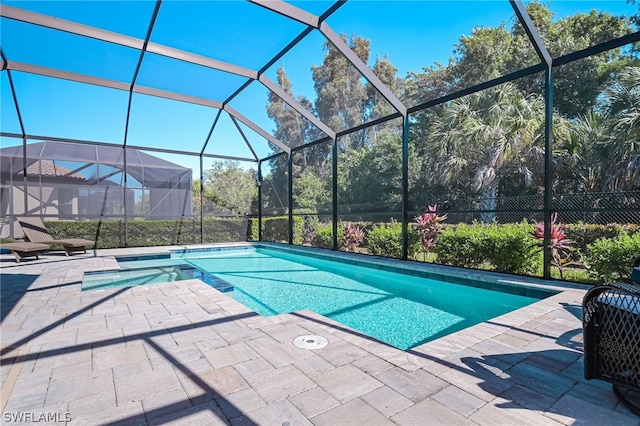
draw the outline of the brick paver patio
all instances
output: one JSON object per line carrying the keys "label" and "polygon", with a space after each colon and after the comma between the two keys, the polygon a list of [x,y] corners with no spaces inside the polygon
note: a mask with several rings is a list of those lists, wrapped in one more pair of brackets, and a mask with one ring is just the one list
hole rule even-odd
{"label": "brick paver patio", "polygon": [[[113,254],[168,251],[164,248],[104,250],[67,257],[50,252],[39,259],[16,264],[11,255],[1,255],[2,323],[2,423],[70,424],[75,425],[119,424],[358,425],[638,425],[640,420],[619,403],[606,382],[583,380],[580,305],[585,289],[572,288],[537,303],[407,351],[396,350],[311,311],[262,318],[228,296],[197,280],[120,289],[81,292],[83,271],[117,268]],[[303,334],[317,334],[329,339],[326,347],[313,350],[295,348],[291,341]]]}

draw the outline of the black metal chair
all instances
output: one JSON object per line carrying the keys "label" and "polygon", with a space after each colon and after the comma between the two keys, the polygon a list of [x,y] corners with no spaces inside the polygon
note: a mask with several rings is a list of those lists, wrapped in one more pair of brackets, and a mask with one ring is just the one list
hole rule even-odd
{"label": "black metal chair", "polygon": [[633,412],[640,415],[640,286],[620,283],[612,283],[593,287],[587,292],[583,300],[584,371],[586,379],[599,379],[612,383],[614,392],[621,401]]}

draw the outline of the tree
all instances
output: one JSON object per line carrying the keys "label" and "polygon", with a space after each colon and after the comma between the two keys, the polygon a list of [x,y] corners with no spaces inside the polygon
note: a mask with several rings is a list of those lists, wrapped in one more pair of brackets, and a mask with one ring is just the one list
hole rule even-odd
{"label": "tree", "polygon": [[[614,16],[606,12],[598,12],[594,10],[588,13],[579,13],[553,22],[553,12],[539,2],[532,2],[527,5],[527,10],[551,55],[555,58],[587,48],[632,32],[628,22],[624,17]],[[626,65],[631,59],[619,49],[614,49],[554,68],[554,107],[560,114],[570,118],[576,118],[585,115],[589,109],[597,103],[597,96],[610,81],[617,70]],[[517,42],[513,43],[512,60],[509,67],[512,72],[520,68],[527,58],[535,57],[535,52],[521,25],[515,23],[512,32]],[[529,93],[543,93],[544,85],[544,76],[539,74],[520,79],[516,83],[520,89]]]}
{"label": "tree", "polygon": [[[267,112],[269,117],[273,120],[276,126],[274,136],[289,146],[295,147],[317,139],[321,132],[297,111],[286,103],[274,93],[270,92]],[[288,201],[288,197],[285,193],[288,187],[288,159],[286,155],[281,155],[272,160],[267,166],[270,170],[265,177],[263,189],[263,205],[276,211],[285,210],[285,205]],[[305,171],[312,165],[318,165],[317,171],[322,170],[330,151],[330,145],[318,144],[308,149],[298,150],[294,156],[294,177],[298,176]],[[292,90],[293,86],[288,77],[283,67],[277,69],[277,79],[278,83],[288,95],[294,97]],[[306,98],[300,95],[296,100],[308,110],[313,111],[313,104]]]}
{"label": "tree", "polygon": [[214,161],[211,168],[204,172],[204,199],[205,205],[209,204],[207,209],[209,213],[220,213],[245,214],[252,212],[252,206],[256,203],[257,197],[257,190],[254,178],[256,173],[255,169],[242,169],[237,161],[226,160],[224,161]]}
{"label": "tree", "polygon": [[[496,28],[474,28],[470,36],[462,36],[454,48],[453,55],[446,66],[436,63],[434,67],[424,68],[422,73],[409,73],[407,80],[407,97],[413,105],[437,98],[541,62],[521,24],[514,16],[511,30],[503,24]],[[538,2],[532,2],[527,5],[527,11],[552,56],[557,57],[587,48],[632,32],[629,22],[623,17],[614,16],[605,12],[581,13],[555,21],[548,7]],[[554,68],[554,106],[560,114],[573,118],[584,115],[589,108],[596,104],[598,94],[610,81],[617,71],[635,60],[618,48]],[[544,77],[542,73],[519,79],[513,83],[524,93],[541,94],[544,88]]]}
{"label": "tree", "polygon": [[[273,92],[269,91],[269,103],[267,109],[268,117],[274,121],[276,127],[273,133],[275,137],[292,148],[314,140],[319,136],[319,131],[297,111],[285,102]],[[287,94],[293,97],[292,89],[292,85],[283,67],[277,68],[277,82]],[[313,104],[304,96],[300,96],[296,99],[306,110],[313,111]]]}
{"label": "tree", "polygon": [[311,170],[305,170],[295,179],[294,184],[293,200],[296,213],[316,213],[324,207],[325,211],[330,210],[331,200],[331,182],[323,179]]}
{"label": "tree", "polygon": [[616,82],[607,88],[603,94],[603,103],[605,114],[607,118],[607,135],[595,143],[595,147],[598,161],[602,162],[603,168],[607,174],[604,184],[609,190],[639,189],[640,185],[640,67],[629,67],[620,73]]}
{"label": "tree", "polygon": [[469,87],[504,75],[511,71],[507,68],[513,49],[513,37],[507,29],[504,23],[498,28],[474,28],[470,36],[461,35],[459,43],[455,46],[454,53],[456,57],[453,73],[460,88]]}
{"label": "tree", "polygon": [[[346,57],[328,41],[323,44],[325,55],[322,66],[312,66],[312,74],[316,93],[315,108],[319,118],[331,128],[336,131],[352,128],[363,123],[367,120],[368,109],[368,99],[367,88],[362,82],[362,74],[346,58]],[[345,35],[340,36],[363,62],[367,63],[370,51],[370,41],[361,37],[355,36],[349,39]],[[366,142],[366,132],[359,132],[344,138],[353,149],[363,146]]]}
{"label": "tree", "polygon": [[594,149],[596,143],[604,138],[606,134],[606,117],[590,109],[586,115],[570,121],[560,116],[554,116],[554,143],[553,147],[554,165],[554,178],[553,189],[558,194],[581,193],[594,190],[601,186],[599,182],[602,171],[602,166],[595,156]]}
{"label": "tree", "polygon": [[[492,88],[452,101],[433,123],[428,151],[427,173],[431,176],[431,181],[447,185],[460,181],[470,193],[481,193],[482,209],[493,210],[497,207],[497,201],[501,180],[507,177],[512,181],[520,181],[520,187],[528,187],[533,183],[534,167],[541,152],[537,147],[541,146],[542,129],[544,124],[544,103],[541,97],[521,94],[512,84],[507,83],[501,86]],[[487,214],[486,220],[490,221],[492,216]]]}
{"label": "tree", "polygon": [[[338,196],[340,204],[352,211],[397,211],[401,210],[402,192],[402,175],[401,171],[402,157],[402,140],[399,134],[386,129],[379,134],[377,144],[364,147],[358,150],[350,149],[340,155],[338,166]],[[419,163],[415,157],[415,152],[412,148],[409,154],[412,167],[409,174],[410,178],[410,185],[419,177]]]}
{"label": "tree", "polygon": [[[397,77],[397,69],[390,61],[388,54],[383,57],[378,56],[372,70],[378,78],[396,97],[400,98],[403,96],[405,83],[404,79]],[[384,117],[392,114],[396,112],[392,105],[370,84],[366,84],[367,91],[369,118],[374,119]]]}
{"label": "tree", "polygon": [[[373,86],[364,82],[361,73],[330,42],[323,44],[325,55],[322,64],[311,68],[317,98],[313,104],[304,97],[297,97],[298,101],[332,129],[337,131],[354,127],[371,119],[392,114],[395,110]],[[322,143],[296,150],[292,156],[294,189],[292,195],[295,211],[314,212],[325,209],[331,198],[331,143]],[[323,134],[273,93],[269,97],[268,113],[276,125],[274,135],[290,146],[295,146],[319,139]],[[286,211],[288,195],[288,157],[283,155],[270,161],[264,168],[269,170],[265,175],[263,186],[263,207],[275,212]],[[379,138],[385,139],[389,133],[395,133],[399,141],[400,127],[391,123],[379,125],[367,130],[343,136],[339,140],[342,151],[340,162],[344,165],[350,155],[359,162],[359,151],[377,145]],[[399,98],[404,90],[404,81],[396,77],[397,70],[386,56],[377,58],[372,70],[381,81]],[[365,64],[369,58],[369,40],[356,36],[349,38],[340,36]],[[278,83],[292,97],[292,85],[284,69],[280,68],[278,72]],[[343,182],[351,182],[351,167],[341,167]],[[383,156],[374,161],[385,161]],[[366,195],[368,189],[362,188]]]}

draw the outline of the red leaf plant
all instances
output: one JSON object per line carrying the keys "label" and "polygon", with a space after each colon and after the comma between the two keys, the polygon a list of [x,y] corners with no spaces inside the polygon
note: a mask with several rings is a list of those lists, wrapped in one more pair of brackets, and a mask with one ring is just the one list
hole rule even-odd
{"label": "red leaf plant", "polygon": [[432,248],[436,245],[438,236],[443,226],[442,222],[447,219],[447,214],[439,215],[436,213],[437,205],[428,206],[428,210],[420,215],[414,218],[416,228],[421,232],[421,240],[424,258],[426,262],[427,255]]}
{"label": "red leaf plant", "polygon": [[[566,238],[565,225],[557,220],[558,215],[555,212],[551,217],[551,229],[549,249],[551,250],[551,263],[558,268],[560,279],[564,279],[564,269],[568,266],[576,263],[572,261],[572,254],[574,241]],[[540,247],[544,244],[544,239],[545,229],[544,222],[535,222],[535,229],[532,234],[539,242]]]}
{"label": "red leaf plant", "polygon": [[343,248],[347,251],[356,252],[356,250],[364,240],[365,235],[364,231],[357,226],[347,223],[343,230],[343,234],[342,238],[343,244]]}

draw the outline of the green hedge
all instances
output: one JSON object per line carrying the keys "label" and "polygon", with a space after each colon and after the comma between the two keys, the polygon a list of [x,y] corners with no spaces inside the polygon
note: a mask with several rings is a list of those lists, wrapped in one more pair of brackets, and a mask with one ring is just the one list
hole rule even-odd
{"label": "green hedge", "polygon": [[531,224],[518,224],[491,225],[477,224],[470,225],[460,224],[454,227],[445,226],[438,240],[435,250],[438,256],[436,261],[442,264],[472,268],[486,268],[501,272],[524,274],[533,272],[538,269],[541,264],[541,255],[531,235],[533,228]]}
{"label": "green hedge", "polygon": [[640,233],[636,233],[632,235],[626,233],[622,233],[614,238],[600,239],[596,241],[588,246],[588,254],[585,258],[586,264],[592,277],[605,282],[609,282],[617,280],[629,281],[633,263],[640,255]]}
{"label": "green hedge", "polygon": [[[381,223],[373,226],[367,234],[365,239],[368,250],[371,254],[385,257],[398,258],[402,258],[402,224],[394,221],[390,223]],[[420,234],[411,227],[409,227],[408,242],[408,251],[409,255],[417,253],[420,249]]]}
{"label": "green hedge", "polygon": [[[262,234],[263,241],[271,241],[288,243],[289,239],[289,231],[288,216],[277,216],[273,217],[262,217]],[[293,244],[301,245],[303,241],[303,234],[304,222],[303,217],[293,216]],[[258,218],[252,218],[249,223],[247,236],[250,241],[258,241]]]}
{"label": "green hedge", "polygon": [[[316,227],[313,237],[311,239],[311,245],[318,248],[333,249],[333,224],[321,224]],[[340,244],[340,238],[337,243]],[[337,230],[340,232],[340,229]]]}
{"label": "green hedge", "polygon": [[575,242],[575,248],[587,256],[589,252],[589,245],[600,239],[616,238],[622,233],[627,233],[631,235],[640,232],[640,225],[634,224],[611,224],[601,225],[595,224],[575,223],[575,224],[565,224],[566,237]]}
{"label": "green hedge", "polygon": [[258,241],[259,237],[259,232],[258,225],[259,223],[258,218],[250,218],[248,219],[247,228],[247,241]]}
{"label": "green hedge", "polygon": [[[200,243],[200,219],[187,219],[185,220],[133,220],[128,223],[128,247],[156,246]],[[110,220],[102,221],[45,221],[46,226],[54,238],[83,238],[96,241],[96,248],[111,248],[124,247],[125,237],[124,221]],[[247,235],[246,228],[247,220],[243,218],[235,219],[204,218],[205,242],[229,242],[246,241]]]}

